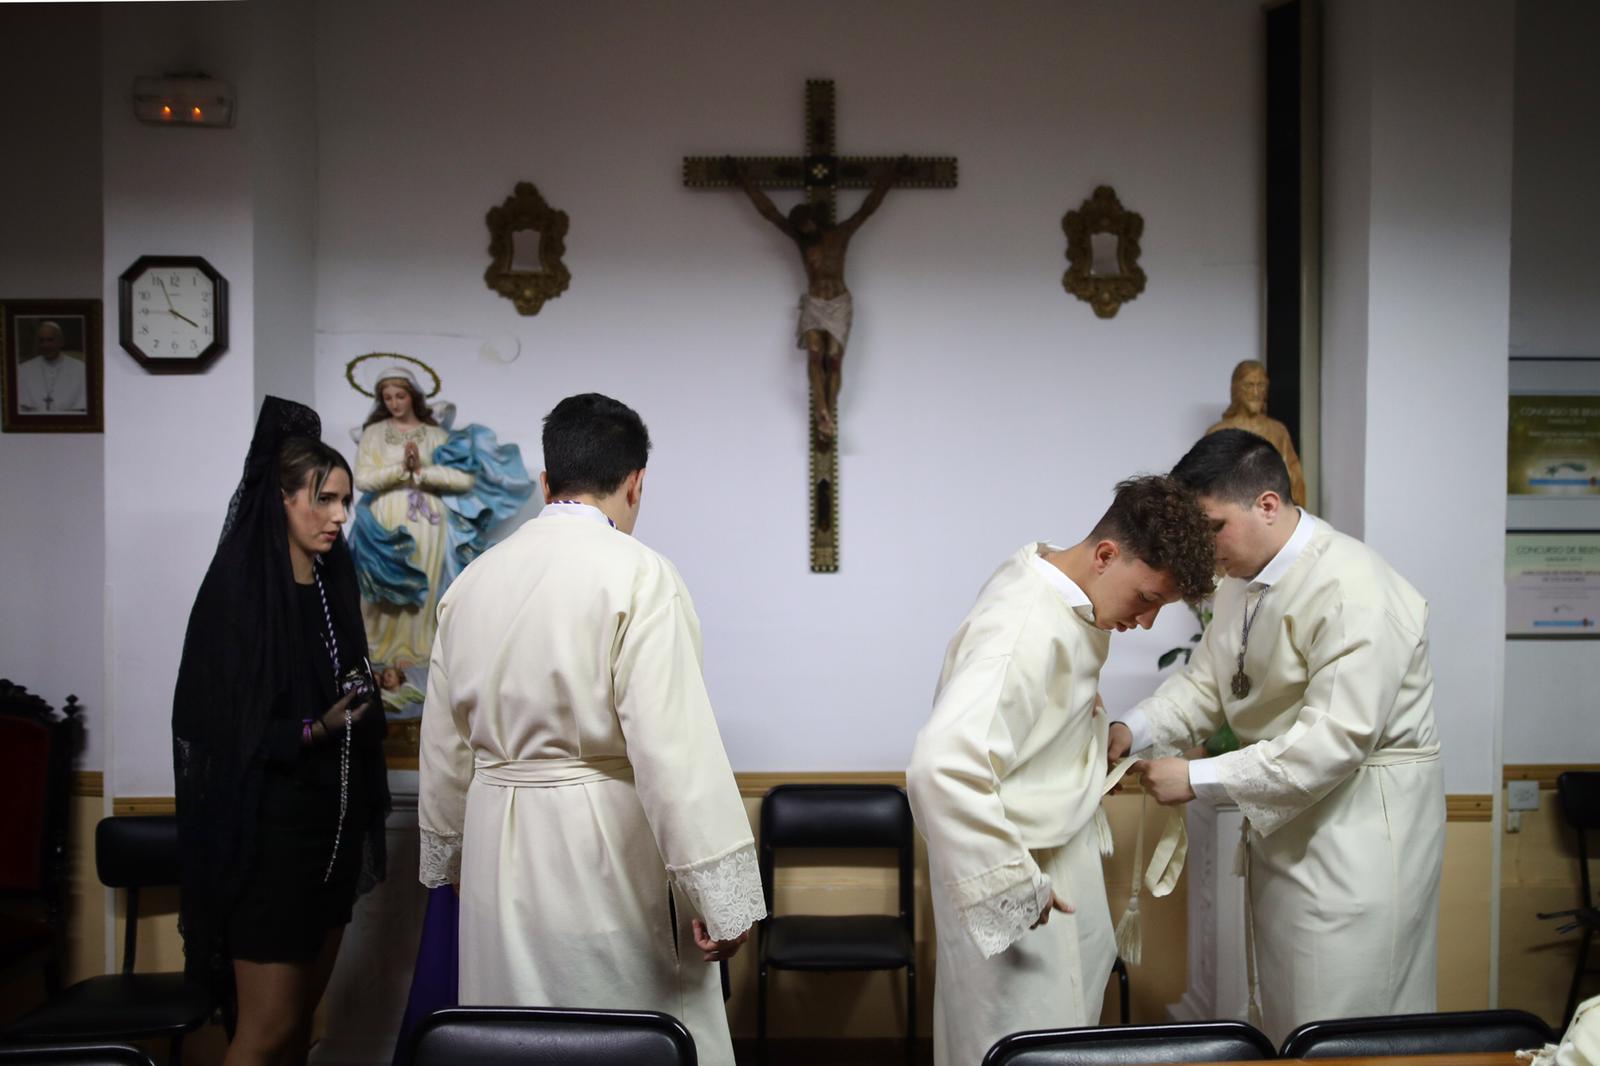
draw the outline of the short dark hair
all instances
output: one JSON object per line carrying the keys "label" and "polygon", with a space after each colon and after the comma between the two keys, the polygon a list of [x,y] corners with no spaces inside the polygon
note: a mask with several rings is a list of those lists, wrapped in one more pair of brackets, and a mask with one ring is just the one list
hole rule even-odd
{"label": "short dark hair", "polygon": [[310,475],[310,490],[313,497],[320,493],[327,478],[334,468],[342,469],[353,483],[353,477],[348,462],[340,452],[318,439],[297,436],[284,439],[279,449],[277,464],[279,487],[285,495],[292,496],[305,486]]}
{"label": "short dark hair", "polygon": [[614,492],[631,473],[645,467],[651,444],[647,430],[639,415],[625,404],[598,393],[586,393],[565,398],[544,418],[542,440],[545,473],[550,493],[557,496],[581,493],[604,496]]}
{"label": "short dark hair", "polygon": [[1293,504],[1290,478],[1282,456],[1268,440],[1244,430],[1229,427],[1203,437],[1183,456],[1172,470],[1171,475],[1196,494],[1248,507],[1266,491],[1276,492],[1286,504]]}
{"label": "short dark hair", "polygon": [[1211,525],[1193,493],[1169,475],[1146,475],[1125,480],[1116,485],[1114,501],[1090,535],[1095,540],[1111,540],[1153,569],[1170,575],[1183,599],[1195,603],[1214,592],[1214,538]]}

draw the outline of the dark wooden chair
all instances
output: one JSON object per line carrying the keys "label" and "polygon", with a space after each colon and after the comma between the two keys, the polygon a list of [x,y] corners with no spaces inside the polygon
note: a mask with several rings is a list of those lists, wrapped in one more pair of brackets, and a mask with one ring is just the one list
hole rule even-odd
{"label": "dark wooden chair", "polygon": [[0,680],[0,808],[6,815],[0,822],[0,900],[6,901],[0,913],[0,976],[13,978],[36,968],[43,971],[47,991],[53,994],[61,988],[65,949],[70,867],[70,793],[72,769],[84,737],[76,696],[69,696],[60,716],[44,699],[7,680]]}
{"label": "dark wooden chair", "polygon": [[1568,996],[1561,1022],[1563,1027],[1570,1021],[1576,1009],[1584,976],[1594,972],[1587,962],[1596,933],[1600,930],[1600,902],[1596,896],[1589,872],[1590,850],[1590,834],[1600,830],[1600,771],[1567,771],[1557,777],[1557,791],[1563,818],[1575,833],[1579,874],[1579,905],[1573,909],[1538,914],[1539,919],[1569,919],[1557,929],[1562,933],[1582,930]]}
{"label": "dark wooden chair", "polygon": [[1220,1021],[1077,1028],[1023,1032],[1003,1037],[992,1046],[983,1059],[983,1066],[1143,1066],[1269,1060],[1276,1058],[1276,1050],[1266,1035],[1242,1021]]}
{"label": "dark wooden chair", "polygon": [[[791,784],[777,786],[767,793],[761,809],[760,873],[769,916],[758,927],[757,1045],[760,1062],[767,1061],[767,984],[770,970],[831,971],[906,970],[906,1063],[915,1061],[916,1015],[916,970],[913,891],[914,826],[905,791],[891,785],[831,785]],[[840,916],[779,915],[773,914],[775,853],[782,848],[887,849],[897,852],[898,914]]]}
{"label": "dark wooden chair", "polygon": [[480,1066],[580,1066],[696,1066],[697,1056],[691,1035],[678,1020],[658,1012],[497,1007],[453,1007],[433,1012],[417,1027],[408,1049],[410,1066],[457,1066],[468,1062]]}

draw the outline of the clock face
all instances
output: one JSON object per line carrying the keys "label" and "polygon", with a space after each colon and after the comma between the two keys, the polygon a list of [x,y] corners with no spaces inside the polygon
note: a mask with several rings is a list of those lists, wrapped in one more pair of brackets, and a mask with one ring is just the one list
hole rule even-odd
{"label": "clock face", "polygon": [[227,282],[202,259],[195,257],[143,257],[122,275],[119,297],[121,321],[121,344],[149,370],[165,372],[196,372],[205,368],[227,345]]}

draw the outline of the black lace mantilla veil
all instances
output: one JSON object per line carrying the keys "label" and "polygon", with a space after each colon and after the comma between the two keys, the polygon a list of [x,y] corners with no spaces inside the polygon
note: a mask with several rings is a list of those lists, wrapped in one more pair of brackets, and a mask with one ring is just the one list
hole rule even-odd
{"label": "black lace mantilla veil", "polygon": [[[290,437],[321,438],[320,420],[312,409],[294,402],[268,396],[262,405],[240,483],[229,504],[220,542],[197,595],[187,629],[173,704],[175,791],[182,861],[180,925],[184,937],[187,975],[220,997],[231,987],[232,971],[224,936],[227,915],[252,864],[266,757],[266,727],[274,706],[290,689],[290,665],[314,650],[299,626],[286,522],[275,466],[281,444]],[[385,862],[383,826],[389,806],[381,748],[373,744],[352,754],[372,761],[363,777],[372,787],[369,823],[344,830],[363,834],[362,892],[382,878]],[[354,565],[343,537],[321,560],[321,574],[341,633],[363,633]],[[363,637],[358,653],[367,654]]]}

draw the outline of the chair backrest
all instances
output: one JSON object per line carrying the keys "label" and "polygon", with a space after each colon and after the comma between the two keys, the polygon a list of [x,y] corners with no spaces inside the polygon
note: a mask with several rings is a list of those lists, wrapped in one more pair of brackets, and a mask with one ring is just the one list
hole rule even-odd
{"label": "chair backrest", "polygon": [[899,908],[902,919],[910,922],[913,911],[914,822],[905,792],[895,785],[782,784],[771,789],[763,799],[761,816],[760,871],[768,912],[772,913],[775,852],[777,848],[890,849],[897,851],[899,872]]}
{"label": "chair backrest", "polygon": [[495,1007],[458,1007],[439,1010],[426,1017],[412,1035],[409,1059],[411,1066],[456,1066],[465,1062],[480,1066],[559,1064],[591,1066],[696,1066],[697,1058],[692,1038],[684,1025],[669,1015],[654,1012]]}
{"label": "chair backrest", "polygon": [[181,874],[178,828],[176,815],[103,817],[96,827],[96,872],[104,885],[126,890],[123,974],[135,972],[140,887],[178,886]]}
{"label": "chair backrest", "polygon": [[1265,1034],[1241,1021],[1217,1021],[1068,1029],[1025,1032],[1002,1037],[986,1054],[982,1066],[1127,1066],[1131,1064],[1178,1064],[1268,1060],[1276,1057],[1275,1048]]}
{"label": "chair backrest", "polygon": [[96,826],[96,867],[99,878],[106,886],[116,888],[134,888],[178,885],[180,878],[180,858],[177,819],[175,815],[126,815],[103,818]]}
{"label": "chair backrest", "polygon": [[1600,772],[1588,771],[1567,771],[1557,777],[1557,790],[1564,818],[1575,829],[1578,849],[1581,888],[1584,906],[1595,906],[1595,898],[1591,884],[1588,863],[1589,859],[1588,832],[1600,829]]}
{"label": "chair backrest", "polygon": [[153,1059],[143,1051],[133,1046],[122,1044],[56,1044],[50,1045],[0,1046],[0,1064],[12,1064],[32,1066],[155,1066]]}
{"label": "chair backrest", "polygon": [[1490,1010],[1340,1019],[1305,1023],[1288,1036],[1279,1055],[1284,1058],[1335,1058],[1410,1055],[1456,1054],[1509,1051],[1540,1047],[1554,1040],[1554,1034],[1539,1017],[1520,1010]]}

